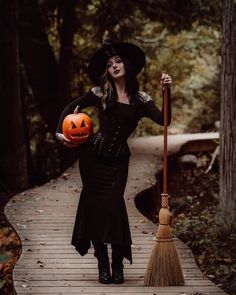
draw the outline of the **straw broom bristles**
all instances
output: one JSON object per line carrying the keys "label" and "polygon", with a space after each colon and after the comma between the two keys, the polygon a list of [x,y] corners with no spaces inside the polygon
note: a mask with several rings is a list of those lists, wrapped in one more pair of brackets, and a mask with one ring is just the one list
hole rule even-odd
{"label": "straw broom bristles", "polygon": [[184,279],[181,267],[180,262],[173,239],[172,235],[172,231],[169,225],[170,221],[170,213],[168,207],[164,207],[160,209],[159,216],[159,225],[157,233],[156,238],[155,244],[150,257],[144,281],[145,286],[175,286],[184,285]]}

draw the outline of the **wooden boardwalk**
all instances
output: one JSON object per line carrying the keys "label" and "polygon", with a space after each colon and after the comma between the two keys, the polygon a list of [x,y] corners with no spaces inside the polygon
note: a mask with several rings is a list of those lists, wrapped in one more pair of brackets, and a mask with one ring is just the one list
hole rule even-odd
{"label": "wooden boardwalk", "polygon": [[[143,281],[149,256],[153,247],[153,238],[156,232],[156,226],[141,215],[135,207],[133,199],[136,194],[155,183],[154,175],[157,169],[161,167],[162,137],[150,137],[130,140],[130,144],[132,152],[128,181],[125,195],[133,242],[133,262],[132,266],[125,260],[125,283],[121,285],[103,285],[98,283],[97,264],[92,247],[86,256],[81,257],[70,243],[81,187],[81,182],[78,170],[78,165],[76,164],[60,177],[40,187],[28,190],[14,197],[6,206],[5,212],[9,220],[19,235],[22,242],[22,254],[14,269],[13,276],[15,288],[17,294],[83,294],[98,294],[102,295],[109,294],[113,295],[120,294],[132,295],[136,294],[181,295],[207,294],[216,295],[226,294],[206,278],[202,274],[196,265],[190,249],[177,239],[175,241],[180,257],[185,279],[185,286],[177,287],[143,287]],[[185,137],[170,136],[169,142],[172,148],[176,149],[186,141]]]}

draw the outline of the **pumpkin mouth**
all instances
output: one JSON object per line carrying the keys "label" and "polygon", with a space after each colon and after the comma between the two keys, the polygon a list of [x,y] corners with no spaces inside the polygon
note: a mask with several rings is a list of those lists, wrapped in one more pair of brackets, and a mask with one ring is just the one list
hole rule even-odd
{"label": "pumpkin mouth", "polygon": [[88,136],[88,134],[80,133],[76,133],[72,135],[71,133],[70,137],[75,138],[79,138],[77,137],[82,138],[87,138]]}

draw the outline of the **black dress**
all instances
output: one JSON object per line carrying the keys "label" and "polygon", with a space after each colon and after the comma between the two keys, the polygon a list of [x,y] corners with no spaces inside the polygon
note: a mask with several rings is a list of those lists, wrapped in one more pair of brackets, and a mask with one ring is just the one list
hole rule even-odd
{"label": "black dress", "polygon": [[[124,256],[132,263],[131,245],[132,243],[127,213],[123,196],[128,175],[128,170],[130,151],[126,140],[136,127],[139,120],[144,116],[148,117],[157,123],[163,126],[163,112],[158,109],[150,97],[145,92],[140,92],[141,96],[139,105],[135,107],[131,105],[118,102],[115,103],[104,111],[100,94],[100,87],[95,87],[89,92],[70,103],[62,112],[58,125],[57,132],[61,132],[61,127],[64,117],[73,111],[78,104],[81,110],[91,105],[97,107],[99,112],[99,129],[86,144],[82,147],[83,151],[80,153],[79,162],[80,172],[83,185],[74,226],[71,243],[81,255],[85,255],[90,247],[92,241],[108,243],[119,245],[123,247]],[[170,123],[171,112],[169,102],[168,117]]]}

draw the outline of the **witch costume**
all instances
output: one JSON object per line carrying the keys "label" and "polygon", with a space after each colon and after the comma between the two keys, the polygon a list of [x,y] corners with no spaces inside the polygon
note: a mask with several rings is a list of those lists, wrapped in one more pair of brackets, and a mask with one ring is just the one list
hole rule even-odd
{"label": "witch costume", "polygon": [[[115,55],[124,56],[132,62],[135,75],[143,68],[145,61],[145,57],[143,51],[135,45],[125,42],[118,42],[104,46],[95,53],[90,62],[89,67],[89,76],[92,82],[97,86],[92,88],[89,92],[71,102],[63,111],[60,117],[58,125],[57,132],[61,133],[62,122],[66,115],[73,113],[74,109],[79,106],[81,110],[94,105],[98,110],[99,120],[99,129],[81,149],[79,159],[79,167],[83,186],[74,225],[73,233],[71,243],[81,255],[85,255],[93,242],[95,250],[95,255],[98,260],[100,269],[108,267],[107,244],[112,244],[112,266],[122,267],[122,261],[125,256],[132,264],[132,259],[131,246],[132,242],[125,202],[123,197],[128,175],[128,170],[130,151],[127,142],[128,138],[137,126],[139,120],[143,117],[147,117],[160,125],[164,125],[163,112],[158,109],[149,95],[139,90],[139,101],[135,104],[127,104],[119,102],[115,100],[110,100],[105,109],[102,100],[103,94],[100,87],[100,78],[104,71],[107,59]],[[124,278],[116,277],[114,283],[122,283]],[[104,283],[108,282],[106,275],[100,281]],[[168,117],[170,123],[171,113],[170,106]]]}

